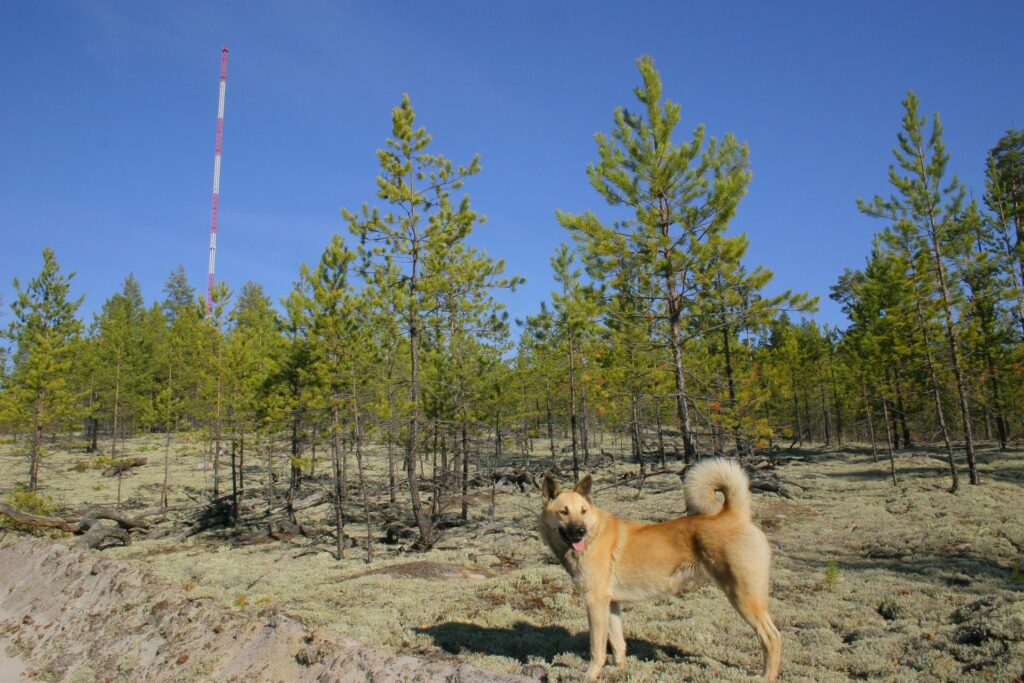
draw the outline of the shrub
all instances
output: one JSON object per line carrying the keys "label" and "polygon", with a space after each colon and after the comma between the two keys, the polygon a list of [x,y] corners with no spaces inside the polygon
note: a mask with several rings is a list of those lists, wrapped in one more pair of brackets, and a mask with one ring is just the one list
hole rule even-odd
{"label": "shrub", "polygon": [[832,590],[839,580],[840,570],[837,560],[827,560],[825,567],[824,583],[827,590]]}
{"label": "shrub", "polygon": [[[18,484],[7,498],[7,503],[22,512],[39,516],[52,516],[59,509],[51,497],[29,491],[24,485]],[[44,535],[44,531],[30,525],[17,523],[3,516],[0,520],[0,526],[28,533],[39,536]]]}

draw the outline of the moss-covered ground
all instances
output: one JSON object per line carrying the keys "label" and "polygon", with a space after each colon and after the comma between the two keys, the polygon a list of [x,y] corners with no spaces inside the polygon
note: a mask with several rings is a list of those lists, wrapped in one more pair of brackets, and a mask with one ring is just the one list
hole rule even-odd
{"label": "moss-covered ground", "polygon": [[[755,515],[774,548],[772,613],[783,634],[783,680],[821,683],[854,679],[885,681],[1010,681],[1024,672],[1024,450],[981,449],[979,487],[963,482],[959,493],[949,494],[948,471],[938,450],[918,449],[896,453],[897,485],[892,485],[886,459],[875,462],[869,447],[778,452],[778,474],[787,498],[773,493],[755,494]],[[461,659],[493,671],[519,672],[527,665],[542,665],[554,681],[582,681],[587,647],[585,613],[568,577],[551,559],[535,531],[539,494],[506,487],[495,492],[493,514],[489,487],[472,495],[468,524],[458,524],[458,503],[449,500],[439,541],[426,553],[411,548],[412,539],[393,545],[374,543],[374,561],[367,565],[363,547],[350,547],[342,560],[334,558],[329,504],[298,513],[301,525],[315,532],[283,541],[250,542],[270,522],[259,499],[244,508],[244,529],[216,528],[188,538],[139,539],[130,546],[102,551],[106,556],[137,562],[167,581],[236,610],[279,609],[386,650]],[[680,598],[628,607],[625,616],[629,655],[625,671],[608,673],[611,681],[751,681],[760,670],[760,649],[754,636],[717,589],[707,586]],[[656,521],[680,515],[684,508],[677,463],[648,477],[641,491],[617,482],[637,465],[604,460],[595,471],[598,504],[626,517]],[[91,467],[95,457],[70,446],[52,448],[41,471],[42,492],[66,512],[116,502],[118,481]],[[209,494],[213,474],[202,465],[210,456],[202,442],[179,438],[172,443],[169,460],[172,507],[201,503]],[[130,511],[152,510],[157,503],[163,475],[164,440],[156,436],[129,440],[127,454],[150,459],[121,479],[121,499]],[[382,542],[387,523],[410,524],[401,493],[397,506],[387,502],[384,450],[372,448],[367,458],[372,503],[371,534]],[[0,444],[0,497],[6,498],[28,468],[21,444]],[[246,487],[261,494],[266,489],[266,452],[249,449],[245,469]],[[355,485],[355,461],[346,535],[361,542],[366,533]],[[551,464],[549,453],[510,454],[501,465],[522,464],[539,473]],[[310,495],[327,484],[321,479],[306,482],[300,495]],[[326,474],[329,468],[322,455],[316,468]],[[278,489],[284,484],[283,462],[279,462]]]}

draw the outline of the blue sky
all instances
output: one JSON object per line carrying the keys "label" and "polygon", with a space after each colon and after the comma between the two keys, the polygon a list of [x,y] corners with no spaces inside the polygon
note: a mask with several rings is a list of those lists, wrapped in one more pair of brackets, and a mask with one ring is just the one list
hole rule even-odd
{"label": "blue sky", "polygon": [[1019,33],[1024,17],[1022,2],[565,2],[135,2],[0,1],[0,293],[8,321],[13,276],[26,281],[40,270],[42,247],[53,246],[63,269],[77,271],[74,290],[87,296],[82,311],[88,318],[132,271],[148,300],[159,299],[170,270],[182,263],[197,291],[205,288],[220,46],[230,47],[216,275],[238,290],[245,280],[258,280],[275,299],[289,290],[302,262],[314,263],[334,232],[348,233],[338,210],[375,202],[376,151],[390,134],[390,111],[408,91],[419,120],[434,137],[434,150],[462,162],[480,153],[484,171],[466,184],[474,207],[489,218],[471,239],[528,281],[514,294],[501,295],[514,318],[534,312],[553,287],[548,259],[567,235],[555,220],[555,210],[608,212],[585,178],[585,167],[597,159],[593,134],[610,130],[615,106],[633,107],[639,54],[654,56],[668,96],[683,105],[682,135],[703,122],[711,135],[735,134],[750,145],[753,181],[731,229],[749,234],[748,266],[763,265],[776,273],[770,291],[792,289],[822,295],[820,322],[843,324],[842,314],[826,294],[844,268],[861,266],[878,223],[858,214],[854,199],[887,192],[886,177],[908,87],[918,92],[925,112],[941,112],[954,171],[980,196],[986,152],[1008,128],[1024,127]]}

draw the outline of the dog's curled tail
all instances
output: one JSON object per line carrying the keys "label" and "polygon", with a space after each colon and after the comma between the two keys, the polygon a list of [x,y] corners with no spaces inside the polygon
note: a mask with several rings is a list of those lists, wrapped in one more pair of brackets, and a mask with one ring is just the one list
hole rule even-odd
{"label": "dog's curled tail", "polygon": [[[689,514],[715,515],[724,509],[749,519],[751,515],[751,498],[749,480],[746,474],[736,461],[722,458],[715,458],[702,461],[689,469],[686,473],[684,483],[684,496]],[[725,500],[724,504],[715,496],[720,490]]]}

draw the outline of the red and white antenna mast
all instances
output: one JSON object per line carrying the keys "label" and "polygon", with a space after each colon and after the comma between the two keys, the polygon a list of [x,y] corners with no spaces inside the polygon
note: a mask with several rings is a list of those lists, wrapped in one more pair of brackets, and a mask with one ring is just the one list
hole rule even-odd
{"label": "red and white antenna mast", "polygon": [[208,317],[212,314],[212,303],[214,280],[219,194],[222,149],[223,123],[225,101],[228,46],[223,46],[221,58],[219,94],[215,150],[210,237],[208,277],[208,294],[206,302],[206,313]]}

